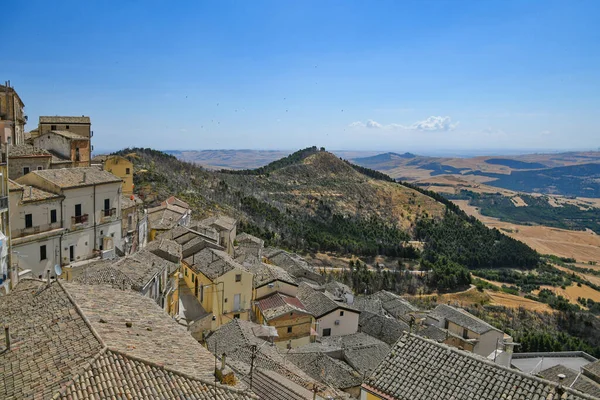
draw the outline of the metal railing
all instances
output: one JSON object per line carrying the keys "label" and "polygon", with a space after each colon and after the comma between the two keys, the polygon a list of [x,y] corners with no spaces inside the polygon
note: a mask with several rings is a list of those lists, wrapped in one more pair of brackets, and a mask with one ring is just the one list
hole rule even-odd
{"label": "metal railing", "polygon": [[102,210],[102,216],[104,217],[108,217],[115,216],[116,214],[116,208],[109,208],[111,209],[106,209]]}
{"label": "metal railing", "polygon": [[77,216],[73,216],[71,217],[71,221],[72,225],[80,224],[84,224],[88,222],[88,214],[82,214],[84,215]]}

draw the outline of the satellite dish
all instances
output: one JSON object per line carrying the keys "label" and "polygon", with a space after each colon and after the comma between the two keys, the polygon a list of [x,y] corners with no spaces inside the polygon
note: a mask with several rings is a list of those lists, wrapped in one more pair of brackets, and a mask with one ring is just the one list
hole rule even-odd
{"label": "satellite dish", "polygon": [[57,263],[54,267],[54,270],[57,278],[62,275],[62,269],[60,265],[58,264]]}

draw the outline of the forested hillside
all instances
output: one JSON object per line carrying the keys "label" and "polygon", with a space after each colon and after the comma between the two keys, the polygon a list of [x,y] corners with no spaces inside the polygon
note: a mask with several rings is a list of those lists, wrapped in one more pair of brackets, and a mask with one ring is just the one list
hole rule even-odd
{"label": "forested hillside", "polygon": [[534,268],[539,260],[538,255],[527,246],[483,225],[465,214],[443,197],[410,185],[395,182],[385,174],[355,165],[321,149],[314,147],[299,151],[256,170],[210,172],[192,164],[179,161],[175,157],[149,149],[126,149],[118,153],[134,160],[136,189],[150,204],[171,194],[179,195],[195,208],[194,214],[199,216],[220,211],[234,215],[240,219],[240,229],[264,238],[268,244],[301,251],[325,251],[362,256],[384,255],[417,259],[421,257],[420,252],[407,244],[410,239],[425,241],[422,257],[433,265],[442,258],[469,268],[515,267]]}

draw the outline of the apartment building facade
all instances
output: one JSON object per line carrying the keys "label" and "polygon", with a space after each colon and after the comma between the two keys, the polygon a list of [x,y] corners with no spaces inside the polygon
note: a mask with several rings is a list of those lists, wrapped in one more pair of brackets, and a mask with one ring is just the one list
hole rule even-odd
{"label": "apartment building facade", "polygon": [[10,86],[10,81],[6,81],[4,85],[0,85],[0,140],[2,144],[20,144],[24,143],[24,135],[25,131],[24,127],[27,121],[27,117],[24,111],[24,104],[14,88]]}

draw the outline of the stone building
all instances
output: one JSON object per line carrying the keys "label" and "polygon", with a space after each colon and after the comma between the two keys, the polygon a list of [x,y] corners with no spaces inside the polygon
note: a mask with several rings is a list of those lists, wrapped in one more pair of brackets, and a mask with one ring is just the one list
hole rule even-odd
{"label": "stone building", "polygon": [[9,170],[9,178],[14,180],[32,171],[50,169],[53,156],[47,150],[27,144],[20,144],[8,146]]}
{"label": "stone building", "polygon": [[48,131],[33,139],[33,146],[47,150],[61,159],[66,159],[71,161],[73,167],[89,167],[91,164],[91,150],[90,139],[70,131]]}
{"label": "stone building", "polygon": [[17,93],[14,88],[10,86],[10,81],[6,81],[4,85],[0,85],[0,140],[2,144],[20,144],[24,143],[24,135],[25,131],[24,127],[27,121],[27,117],[24,112],[24,104]]}
{"label": "stone building", "polygon": [[38,129],[31,131],[32,139],[50,131],[68,131],[91,140],[94,131],[91,131],[91,122],[89,116],[83,116],[79,117],[71,116],[40,116],[39,119]]}

